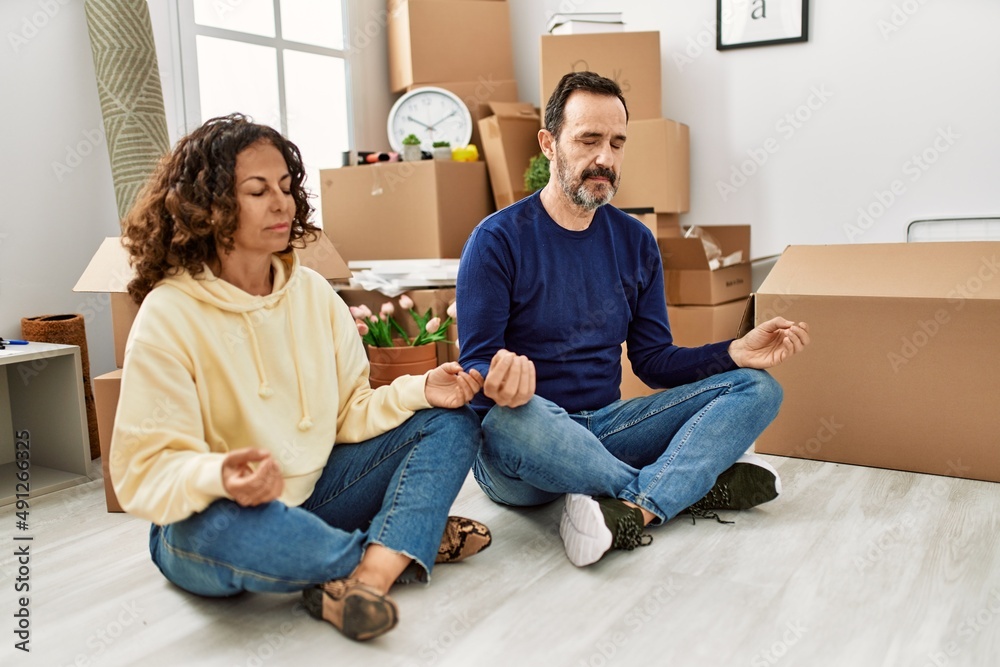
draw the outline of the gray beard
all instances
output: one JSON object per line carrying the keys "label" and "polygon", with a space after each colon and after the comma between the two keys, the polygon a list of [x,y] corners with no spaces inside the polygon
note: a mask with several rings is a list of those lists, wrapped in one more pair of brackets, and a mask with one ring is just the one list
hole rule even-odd
{"label": "gray beard", "polygon": [[617,191],[620,183],[620,178],[616,178],[614,183],[610,185],[609,191],[603,196],[596,195],[587,189],[585,181],[575,184],[563,163],[557,161],[557,177],[561,187],[569,199],[577,206],[586,211],[592,211],[610,202]]}

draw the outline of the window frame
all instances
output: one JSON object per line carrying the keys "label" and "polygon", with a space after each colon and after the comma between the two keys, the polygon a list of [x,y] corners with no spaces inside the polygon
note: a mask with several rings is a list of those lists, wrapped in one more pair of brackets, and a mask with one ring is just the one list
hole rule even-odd
{"label": "window frame", "polygon": [[342,59],[344,61],[347,105],[347,137],[349,146],[356,146],[356,124],[358,102],[361,98],[354,72],[356,65],[356,50],[351,48],[349,36],[352,16],[356,15],[358,0],[342,0],[344,48],[336,49],[297,42],[281,38],[280,0],[272,0],[275,22],[276,37],[269,37],[196,24],[194,10],[194,0],[178,0],[170,3],[171,39],[176,46],[174,64],[179,75],[174,79],[174,93],[177,101],[175,113],[181,136],[202,125],[200,98],[196,37],[203,36],[274,48],[276,53],[279,113],[281,120],[281,134],[288,136],[285,90],[284,51],[289,50]]}

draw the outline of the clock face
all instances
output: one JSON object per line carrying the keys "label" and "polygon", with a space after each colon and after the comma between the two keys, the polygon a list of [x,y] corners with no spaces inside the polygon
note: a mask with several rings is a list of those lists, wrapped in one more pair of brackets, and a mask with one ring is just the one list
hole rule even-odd
{"label": "clock face", "polygon": [[461,99],[449,91],[434,87],[425,87],[406,93],[398,99],[391,109],[388,119],[388,131],[389,143],[394,151],[401,151],[403,138],[412,133],[421,139],[421,150],[431,152],[433,142],[448,141],[453,148],[467,145],[472,135],[472,122],[469,110]]}

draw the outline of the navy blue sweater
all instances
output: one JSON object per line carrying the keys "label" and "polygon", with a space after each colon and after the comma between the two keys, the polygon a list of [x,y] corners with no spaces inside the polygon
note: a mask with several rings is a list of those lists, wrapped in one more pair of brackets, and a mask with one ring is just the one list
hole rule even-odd
{"label": "navy blue sweater", "polygon": [[[627,340],[629,357],[636,375],[652,387],[675,387],[736,367],[727,351],[729,341],[692,348],[674,346],[667,318],[661,257],[652,233],[640,222],[608,204],[597,209],[589,229],[574,232],[559,226],[546,212],[537,193],[484,219],[474,230],[463,249],[457,281],[458,334],[461,365],[467,370],[476,367],[485,378],[493,356],[501,347],[526,356],[535,363],[537,378],[536,393],[572,413],[602,408],[620,398],[621,343]],[[493,403],[480,392],[471,405],[482,416]]]}

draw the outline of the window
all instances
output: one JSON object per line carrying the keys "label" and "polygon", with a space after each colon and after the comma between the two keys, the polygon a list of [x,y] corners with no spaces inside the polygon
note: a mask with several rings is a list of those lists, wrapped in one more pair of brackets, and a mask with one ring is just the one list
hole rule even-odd
{"label": "window", "polygon": [[279,130],[299,146],[306,164],[308,189],[315,194],[316,224],[320,224],[319,169],[340,166],[342,153],[353,144],[353,129],[348,96],[350,71],[345,44],[347,0],[180,0],[177,4],[177,31],[183,80],[181,101],[186,129],[193,129],[209,118],[238,111]]}

